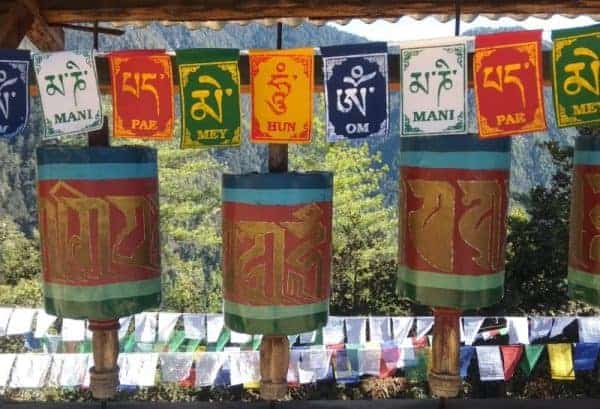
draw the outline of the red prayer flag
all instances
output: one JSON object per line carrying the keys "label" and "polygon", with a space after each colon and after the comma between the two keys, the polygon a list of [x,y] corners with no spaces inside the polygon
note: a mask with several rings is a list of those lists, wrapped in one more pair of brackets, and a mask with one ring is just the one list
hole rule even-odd
{"label": "red prayer flag", "polygon": [[541,50],[541,30],[508,32],[477,36],[475,40],[475,50],[473,62],[473,74],[480,138],[488,138],[545,130],[546,126],[543,99],[543,82]]}
{"label": "red prayer flag", "polygon": [[113,95],[113,117],[114,133],[115,137],[165,140],[171,140],[174,121],[173,84],[171,61],[170,57],[161,50],[135,50],[133,51],[119,51],[110,53],[108,57],[111,71]]}
{"label": "red prayer flag", "polygon": [[506,381],[510,380],[513,376],[516,368],[519,362],[523,352],[523,345],[500,345],[502,355],[504,371],[504,380]]}

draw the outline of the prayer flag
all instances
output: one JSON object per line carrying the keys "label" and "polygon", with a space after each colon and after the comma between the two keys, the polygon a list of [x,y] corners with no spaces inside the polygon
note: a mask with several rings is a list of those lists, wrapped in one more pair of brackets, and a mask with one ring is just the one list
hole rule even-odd
{"label": "prayer flag", "polygon": [[177,353],[162,353],[159,355],[161,374],[161,381],[165,383],[179,383],[187,379],[190,375],[190,373],[194,359],[194,353]]}
{"label": "prayer flag", "polygon": [[384,378],[393,375],[396,371],[401,353],[397,341],[389,341],[381,344],[381,355],[380,372],[379,377]]}
{"label": "prayer flag", "polygon": [[460,353],[459,357],[460,361],[460,378],[465,379],[468,375],[468,370],[475,352],[475,347],[471,346],[460,346]]}
{"label": "prayer flag", "polygon": [[549,317],[530,317],[530,341],[534,341],[537,339],[544,338],[548,336],[552,328],[553,318]]}
{"label": "prayer flag", "polygon": [[381,346],[377,343],[369,343],[366,345],[358,347],[358,372],[359,376],[366,375],[379,376],[381,371]]}
{"label": "prayer flag", "polygon": [[45,354],[17,354],[17,355],[11,375],[9,386],[12,388],[40,388],[45,386],[45,382],[52,360],[51,355]]}
{"label": "prayer flag", "polygon": [[349,347],[346,344],[346,349],[342,349],[335,351],[334,368],[334,372],[337,383],[344,384],[351,384],[358,383],[359,379],[358,370],[358,352],[356,348]]}
{"label": "prayer flag", "polygon": [[344,333],[344,321],[343,317],[338,317],[330,316],[326,325],[323,329],[323,341],[324,345],[333,345],[337,344],[344,343],[345,334]]}
{"label": "prayer flag", "polygon": [[185,313],[184,312],[183,317],[184,329],[186,338],[191,339],[197,340],[201,340],[206,339],[205,314]]}
{"label": "prayer flag", "polygon": [[219,372],[228,358],[227,354],[223,352],[206,352],[199,355],[196,360],[196,387],[205,387],[214,385]]}
{"label": "prayer flag", "polygon": [[525,376],[529,376],[534,369],[543,351],[544,351],[545,345],[541,344],[534,345],[524,345],[524,351],[523,358],[520,364],[520,368],[525,375]]}
{"label": "prayer flag", "polygon": [[73,354],[62,354],[62,362],[58,384],[62,387],[76,387],[83,384],[88,366],[89,354],[83,353],[77,353]]}
{"label": "prayer flag", "polygon": [[369,317],[370,341],[380,342],[384,342],[392,339],[391,328],[391,322],[389,317]]}
{"label": "prayer flag", "polygon": [[413,326],[414,321],[414,317],[392,317],[393,334],[393,338],[401,344],[402,344],[409,334]]}
{"label": "prayer flag", "polygon": [[557,124],[559,128],[600,122],[600,29],[600,24],[591,26],[557,30],[552,30],[553,48],[552,56],[554,104]]}
{"label": "prayer flag", "polygon": [[158,315],[158,342],[165,343],[169,341],[181,314],[177,313],[159,312]]}
{"label": "prayer flag", "polygon": [[577,319],[574,317],[554,317],[552,326],[549,337],[552,338],[557,336],[562,335],[566,327]]}
{"label": "prayer flag", "polygon": [[419,339],[427,335],[433,327],[434,323],[434,316],[422,316],[420,317],[416,317],[416,328],[415,339]]}
{"label": "prayer flag", "polygon": [[401,99],[401,136],[447,135],[467,133],[468,106],[467,93],[467,44],[471,37],[454,37],[446,38],[400,43],[401,61],[401,82],[402,86]]}
{"label": "prayer flag", "polygon": [[123,353],[119,355],[119,380],[121,385],[143,387],[150,387],[155,385],[155,379],[159,355],[156,353]]}
{"label": "prayer flag", "polygon": [[10,336],[13,335],[22,335],[31,331],[32,327],[33,320],[37,311],[38,310],[27,308],[15,308],[12,313],[6,331],[6,335]]}
{"label": "prayer flag", "polygon": [[345,317],[347,344],[356,344],[360,345],[366,343],[366,323],[367,321],[365,317]]}
{"label": "prayer flag", "polygon": [[134,318],[135,324],[135,338],[138,343],[154,343],[156,339],[156,332],[158,323],[157,316],[157,312],[145,312],[143,313],[135,314]]}
{"label": "prayer flag", "polygon": [[206,314],[207,338],[207,343],[217,343],[220,337],[220,335],[224,327],[224,316],[221,314]]}
{"label": "prayer flag", "polygon": [[572,356],[571,343],[563,343],[559,344],[547,344],[552,379],[557,380],[575,380],[574,370]]}
{"label": "prayer flag", "polygon": [[63,51],[59,52],[33,54],[33,64],[38,84],[45,120],[45,139],[52,139],[61,136],[84,133],[100,129],[103,124],[103,119],[100,96],[98,88],[95,60],[92,51]]}
{"label": "prayer flag", "polygon": [[295,49],[266,51],[260,50],[253,50],[249,51],[251,101],[252,109],[251,140],[255,143],[310,143],[311,137],[313,98],[313,62],[314,52],[312,48],[299,48]]}
{"label": "prayer flag", "polygon": [[122,340],[127,335],[131,321],[132,321],[132,316],[125,316],[127,317],[123,317],[119,318],[119,323],[120,327],[118,332],[118,336],[119,340]]}
{"label": "prayer flag", "polygon": [[17,355],[13,353],[2,353],[0,356],[0,390],[3,390],[6,385],[7,385],[13,366],[15,360]]}
{"label": "prayer flag", "polygon": [[13,310],[12,308],[2,307],[0,307],[0,336],[4,336],[6,335],[6,331],[9,323],[11,314],[12,314]]}
{"label": "prayer flag", "polygon": [[591,371],[595,369],[596,364],[598,355],[600,348],[600,344],[596,343],[575,343],[574,363],[574,367],[575,371]]}
{"label": "prayer flag", "polygon": [[595,316],[593,317],[578,317],[579,325],[579,341],[586,343],[600,343],[600,317]]}
{"label": "prayer flag", "polygon": [[522,344],[524,345],[529,344],[529,325],[527,317],[506,317],[507,324],[508,328],[509,342],[511,344]]}
{"label": "prayer flag", "polygon": [[0,50],[0,137],[4,137],[9,138],[21,133],[25,128],[27,124],[29,113],[29,72],[30,50],[5,50]]}
{"label": "prayer flag", "polygon": [[182,130],[181,147],[188,148],[233,147],[241,144],[240,78],[238,65],[239,55],[239,49],[188,49],[176,51],[176,60],[179,74],[181,103]]}
{"label": "prayer flag", "polygon": [[247,387],[246,385],[254,385],[260,381],[260,355],[259,351],[241,351],[233,353],[233,352],[229,354],[229,365],[231,381],[231,385],[236,385],[243,384]]}
{"label": "prayer flag", "polygon": [[327,138],[329,142],[373,136],[386,136],[389,128],[388,111],[389,100],[388,88],[387,44],[383,42],[333,46],[320,48],[323,59],[325,102],[327,115]]}
{"label": "prayer flag", "polygon": [[472,345],[477,336],[479,330],[484,321],[484,317],[461,317],[461,325],[460,329],[461,333],[461,338],[466,345]]}
{"label": "prayer flag", "polygon": [[80,342],[85,340],[85,320],[79,320],[63,318],[62,327],[61,333],[63,342]]}
{"label": "prayer flag", "polygon": [[429,371],[431,360],[431,347],[426,347],[424,348],[420,348],[415,350],[415,365],[405,369],[405,374],[407,379],[412,382],[423,382],[427,379]]}
{"label": "prayer flag", "polygon": [[502,354],[503,363],[504,371],[504,380],[509,381],[513,376],[517,366],[521,358],[523,351],[523,345],[503,345],[500,346]]}
{"label": "prayer flag", "polygon": [[473,61],[473,75],[480,138],[497,137],[545,130],[546,126],[543,99],[543,82],[541,48],[541,29],[531,31],[505,32],[477,36],[475,40],[475,51]]}
{"label": "prayer flag", "polygon": [[129,50],[111,52],[108,57],[111,72],[113,108],[113,132],[116,137],[164,140],[171,140],[174,122],[173,84],[171,58],[162,50]]}
{"label": "prayer flag", "polygon": [[311,348],[300,352],[300,357],[298,367],[298,379],[301,384],[313,383],[327,378],[330,372],[331,362],[331,358],[333,354],[333,351],[322,348]]}
{"label": "prayer flag", "polygon": [[504,375],[503,364],[499,346],[475,346],[476,350],[479,369],[480,379],[482,381],[493,381],[504,380]]}

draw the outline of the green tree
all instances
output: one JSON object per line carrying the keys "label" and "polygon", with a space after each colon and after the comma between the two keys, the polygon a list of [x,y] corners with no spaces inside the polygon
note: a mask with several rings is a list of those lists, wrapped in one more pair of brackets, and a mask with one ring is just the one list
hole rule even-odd
{"label": "green tree", "polygon": [[19,226],[8,216],[0,217],[0,283],[15,285],[22,279],[31,279],[39,275],[40,267],[40,262],[37,237],[34,241],[26,237]]}

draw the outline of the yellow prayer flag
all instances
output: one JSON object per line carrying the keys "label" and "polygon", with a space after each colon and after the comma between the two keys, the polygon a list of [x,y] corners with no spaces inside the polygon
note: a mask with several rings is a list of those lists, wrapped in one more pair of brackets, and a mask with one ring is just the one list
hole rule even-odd
{"label": "yellow prayer flag", "polygon": [[255,143],[309,143],[311,139],[311,132],[313,101],[313,64],[314,52],[312,48],[293,49],[265,51],[261,50],[253,50],[249,51],[250,73],[250,81],[252,101],[252,115],[251,140]]}
{"label": "yellow prayer flag", "polygon": [[562,343],[560,344],[549,344],[547,345],[551,370],[551,378],[555,380],[575,380],[575,376],[572,355],[572,347],[570,343]]}

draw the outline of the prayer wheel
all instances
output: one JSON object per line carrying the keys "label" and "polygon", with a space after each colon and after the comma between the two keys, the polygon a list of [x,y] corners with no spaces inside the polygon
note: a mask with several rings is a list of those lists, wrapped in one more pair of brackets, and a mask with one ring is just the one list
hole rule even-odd
{"label": "prayer wheel", "polygon": [[595,305],[600,305],[600,137],[593,134],[587,134],[576,137],[573,164],[573,172],[571,202],[569,255],[568,270],[569,293],[571,298]]}
{"label": "prayer wheel", "polygon": [[45,146],[37,149],[39,224],[42,258],[43,284],[45,308],[47,312],[64,318],[88,319],[93,333],[94,360],[95,366],[91,371],[91,387],[95,397],[102,398],[112,397],[118,383],[118,368],[116,364],[118,352],[118,318],[159,307],[161,298],[157,158],[155,149],[139,147],[89,147]]}
{"label": "prayer wheel", "polygon": [[506,221],[508,202],[510,159],[510,138],[480,139],[475,135],[443,136],[401,138],[400,145],[399,246],[399,262],[398,285],[400,294],[420,303],[433,307],[435,319],[432,365],[429,381],[433,393],[441,397],[456,397],[460,388],[459,365],[459,319],[461,310],[485,307],[496,303],[503,297],[506,232]]}
{"label": "prayer wheel", "polygon": [[223,193],[223,245],[224,311],[225,323],[232,330],[244,333],[265,335],[261,349],[261,395],[266,399],[279,399],[287,390],[286,375],[288,366],[289,348],[286,336],[319,329],[327,323],[329,306],[330,282],[333,174],[327,172],[291,173],[281,173],[234,175],[224,175],[222,181]]}

